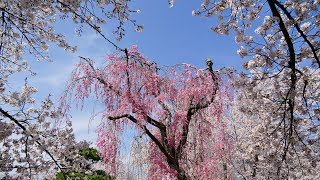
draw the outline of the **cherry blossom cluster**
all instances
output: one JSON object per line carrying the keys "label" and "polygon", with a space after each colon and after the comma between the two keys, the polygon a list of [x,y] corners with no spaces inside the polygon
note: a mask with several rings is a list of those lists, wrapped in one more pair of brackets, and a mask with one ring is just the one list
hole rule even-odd
{"label": "cherry blossom cluster", "polygon": [[[242,177],[248,178],[253,177],[260,179],[270,178],[275,179],[279,177],[283,178],[302,179],[318,179],[320,166],[319,161],[320,146],[319,141],[319,118],[320,114],[319,97],[319,75],[320,71],[306,68],[303,75],[299,80],[296,87],[297,91],[294,98],[295,101],[294,120],[291,127],[287,125],[291,123],[285,116],[290,116],[290,112],[287,107],[280,106],[283,102],[282,96],[286,96],[287,92],[288,72],[284,71],[277,75],[277,79],[266,79],[260,80],[253,88],[251,84],[256,81],[241,78],[237,82],[237,86],[242,87],[238,93],[232,109],[230,120],[232,122],[229,128],[229,133],[233,138],[232,144],[234,146],[231,158],[239,178]],[[283,152],[286,144],[290,144],[285,158]],[[290,127],[295,129],[291,136],[285,134],[290,131]],[[308,79],[308,86],[303,82]],[[246,107],[242,104],[248,104]]]}
{"label": "cherry blossom cluster", "polygon": [[[62,114],[60,108],[55,108],[50,96],[38,104],[33,97],[38,90],[26,83],[20,91],[10,92],[5,91],[1,94],[0,99],[4,104],[0,108],[0,125],[1,129],[0,134],[0,170],[6,178],[27,179],[46,177],[50,179],[55,178],[56,172],[61,171],[63,172],[70,171],[84,172],[89,173],[94,170],[91,162],[79,155],[79,150],[89,146],[88,142],[82,142],[76,143],[74,135],[71,121],[61,122]],[[7,112],[4,108],[12,110]]]}
{"label": "cherry blossom cluster", "polygon": [[[28,59],[25,59],[24,54],[29,54],[38,60],[44,60],[49,59],[48,50],[50,42],[54,42],[60,47],[66,50],[76,51],[77,47],[69,45],[64,35],[56,31],[55,22],[57,17],[61,20],[72,21],[79,26],[76,27],[76,32],[81,36],[82,28],[85,24],[104,37],[101,26],[106,23],[106,19],[115,19],[119,24],[116,28],[115,32],[120,40],[123,36],[125,31],[123,27],[126,22],[130,22],[140,32],[143,27],[136,24],[136,22],[129,17],[138,10],[129,10],[128,0],[109,1],[103,0],[87,0],[83,1],[77,0],[59,0],[55,1],[35,0],[30,1],[24,0],[20,1],[4,0],[0,2],[0,41],[1,75],[10,74],[23,70],[32,71],[28,65]],[[96,7],[101,12],[97,13]],[[99,15],[104,14],[104,16]]]}

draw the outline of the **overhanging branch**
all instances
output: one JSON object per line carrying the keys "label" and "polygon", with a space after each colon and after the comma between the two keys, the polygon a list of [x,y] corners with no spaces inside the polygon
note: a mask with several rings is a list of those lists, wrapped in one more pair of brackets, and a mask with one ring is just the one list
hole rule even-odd
{"label": "overhanging branch", "polygon": [[316,49],[314,47],[311,43],[307,38],[307,37],[304,33],[300,28],[298,24],[296,22],[295,24],[295,20],[288,11],[279,1],[275,0],[274,1],[274,3],[285,13],[288,18],[294,22],[294,27],[295,27],[305,41],[309,46],[313,54],[313,55],[317,62],[320,69],[320,61],[318,56],[317,55]]}

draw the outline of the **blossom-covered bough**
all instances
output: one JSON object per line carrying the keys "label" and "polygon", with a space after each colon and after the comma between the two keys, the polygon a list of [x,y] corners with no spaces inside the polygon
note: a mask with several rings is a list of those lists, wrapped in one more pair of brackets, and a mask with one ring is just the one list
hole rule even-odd
{"label": "blossom-covered bough", "polygon": [[[67,153],[63,154],[59,151],[64,151],[72,153],[72,151],[68,151],[69,147],[65,146],[66,143],[71,143],[76,145],[72,131],[71,124],[67,124],[66,127],[58,127],[57,124],[52,123],[52,120],[61,118],[61,114],[58,109],[54,109],[50,97],[43,101],[40,107],[37,107],[32,96],[38,90],[26,84],[20,93],[16,92],[8,96],[4,91],[1,97],[1,102],[7,103],[0,108],[1,117],[0,125],[1,129],[0,138],[1,147],[0,164],[0,171],[9,174],[5,174],[7,179],[11,176],[18,178],[31,178],[46,174],[50,170],[54,170],[57,166],[62,172],[63,168],[60,163],[70,154]],[[9,111],[5,111],[2,107],[10,109],[16,109]],[[17,174],[8,173],[13,171],[17,172]]]}
{"label": "blossom-covered bough", "polygon": [[53,1],[35,0],[29,1],[25,0],[19,1],[4,0],[0,2],[0,32],[1,40],[0,44],[1,72],[3,75],[12,73],[23,70],[29,70],[28,63],[23,55],[25,53],[29,53],[38,60],[43,60],[48,59],[47,51],[49,47],[48,43],[53,42],[66,50],[75,51],[77,47],[72,47],[66,40],[64,35],[55,31],[55,22],[58,15],[61,21],[72,21],[79,26],[76,31],[80,36],[84,25],[88,25],[105,39],[109,43],[118,48],[118,46],[108,39],[102,32],[102,25],[106,23],[106,19],[116,19],[119,24],[115,32],[120,40],[124,34],[124,26],[126,22],[130,22],[138,29],[143,28],[130,18],[131,14],[138,11],[129,9],[128,0],[114,1],[96,1],[92,0],[78,1],[61,0]]}
{"label": "blossom-covered bough", "polygon": [[[294,0],[216,0],[205,0],[199,10],[193,11],[192,15],[218,16],[219,24],[211,28],[214,32],[228,35],[236,32],[235,41],[242,45],[237,53],[242,57],[252,57],[243,65],[247,72],[241,73],[236,84],[239,90],[235,104],[238,109],[234,109],[234,116],[240,118],[232,123],[234,139],[239,148],[236,153],[238,157],[235,161],[239,166],[236,171],[244,178],[273,179],[299,178],[316,179],[319,168],[318,160],[319,154],[319,80],[318,82],[320,64],[319,57],[320,53],[319,46],[319,32],[320,20],[319,1],[308,0],[304,1]],[[234,122],[242,122],[241,127]],[[252,129],[252,133],[248,134],[248,128]],[[247,121],[241,120],[241,118],[247,119]]]}
{"label": "blossom-covered bough", "polygon": [[148,178],[153,179],[165,178],[192,179],[199,177],[207,178],[214,177],[220,177],[223,171],[228,177],[226,166],[227,162],[225,157],[229,150],[229,143],[225,133],[225,125],[221,117],[228,103],[229,95],[227,83],[221,79],[220,75],[212,70],[212,61],[207,61],[208,69],[198,69],[188,64],[178,65],[166,70],[160,69],[157,64],[148,60],[138,52],[137,47],[133,46],[130,50],[125,49],[125,53],[113,54],[108,56],[103,67],[97,69],[91,59],[83,58],[74,71],[64,99],[63,106],[67,106],[75,99],[81,102],[92,94],[102,103],[103,108],[101,112],[103,120],[99,130],[98,145],[103,156],[105,162],[113,173],[117,174],[117,157],[120,153],[121,135],[128,127],[137,131],[148,137],[149,156],[148,160],[149,168]]}

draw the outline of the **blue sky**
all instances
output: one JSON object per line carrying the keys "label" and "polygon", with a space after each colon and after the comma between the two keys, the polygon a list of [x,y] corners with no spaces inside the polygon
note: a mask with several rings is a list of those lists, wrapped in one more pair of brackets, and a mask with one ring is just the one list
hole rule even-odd
{"label": "blue sky", "polygon": [[[232,66],[239,69],[242,60],[236,53],[238,46],[235,44],[233,36],[218,35],[209,30],[211,26],[216,23],[216,18],[196,17],[191,16],[191,11],[200,7],[201,1],[185,1],[181,0],[176,2],[173,8],[169,8],[168,4],[166,0],[154,0],[140,1],[133,2],[133,9],[140,9],[141,12],[133,17],[135,19],[145,27],[143,33],[135,33],[131,26],[127,28],[126,35],[121,42],[116,42],[115,37],[112,33],[113,25],[108,23],[103,27],[104,33],[121,47],[129,47],[134,44],[138,45],[141,52],[152,60],[156,62],[161,66],[166,65],[172,65],[184,62],[192,64],[201,68],[205,66],[205,57],[213,58],[215,70],[224,66],[228,67]],[[57,32],[63,32],[68,36],[67,38],[71,44],[78,46],[78,51],[75,53],[66,52],[54,45],[51,46],[49,53],[53,62],[31,62],[33,69],[38,75],[33,77],[29,77],[28,81],[37,87],[39,91],[38,98],[45,98],[49,93],[54,95],[57,100],[66,87],[66,83],[74,66],[79,60],[78,56],[87,57],[101,62],[107,54],[115,51],[114,47],[109,44],[101,38],[96,33],[86,27],[82,36],[78,38],[74,33],[74,26],[70,23],[58,21],[57,26]],[[99,122],[98,120],[89,123],[90,116],[94,108],[98,106],[94,101],[89,101],[85,105],[84,112],[77,109],[72,109],[73,124],[77,140],[85,139],[95,141],[96,137],[95,128]],[[19,82],[23,82],[20,78]]]}
{"label": "blue sky", "polygon": [[187,1],[177,0],[173,8],[169,8],[168,4],[166,0],[150,0],[148,1],[137,1],[137,9],[141,9],[141,13],[136,16],[138,21],[143,24],[145,29],[143,33],[129,33],[122,44],[126,45],[135,44],[139,45],[141,51],[146,55],[161,65],[171,65],[183,62],[194,64],[200,67],[204,65],[204,61],[206,57],[212,57],[217,67],[234,65],[239,66],[240,59],[236,53],[237,47],[234,42],[234,37],[230,36],[220,36],[212,32],[209,28],[214,24],[216,24],[216,18],[194,17],[191,14],[192,10],[197,9],[203,1]]}

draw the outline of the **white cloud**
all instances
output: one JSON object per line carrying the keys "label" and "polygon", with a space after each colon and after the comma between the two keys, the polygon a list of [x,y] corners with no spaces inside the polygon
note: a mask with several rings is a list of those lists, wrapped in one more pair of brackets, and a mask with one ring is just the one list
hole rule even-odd
{"label": "white cloud", "polygon": [[100,121],[97,117],[97,119],[90,119],[92,115],[92,113],[88,112],[81,112],[79,111],[75,112],[74,110],[74,114],[71,119],[72,121],[72,125],[74,130],[75,136],[77,141],[84,140],[90,141],[94,143],[92,144],[95,144],[97,139],[97,135],[96,131],[98,126],[100,125]]}
{"label": "white cloud", "polygon": [[[73,44],[78,45],[78,51],[74,53],[64,51],[60,48],[54,47],[51,48],[50,51],[52,62],[35,62],[31,63],[31,65],[38,75],[29,78],[29,82],[33,85],[37,87],[39,91],[39,97],[46,97],[49,93],[54,95],[54,98],[58,99],[61,94],[62,94],[66,87],[72,71],[79,60],[79,56],[87,57],[93,59],[99,63],[99,61],[103,60],[110,51],[109,46],[95,33],[88,33],[83,35],[80,37],[75,37],[71,39]],[[73,127],[77,141],[84,140],[92,141],[94,145],[97,138],[96,128],[101,122],[97,119],[90,121],[92,112],[76,110],[74,107],[71,112]],[[92,107],[97,108],[94,103],[87,102],[86,107],[92,110]]]}

